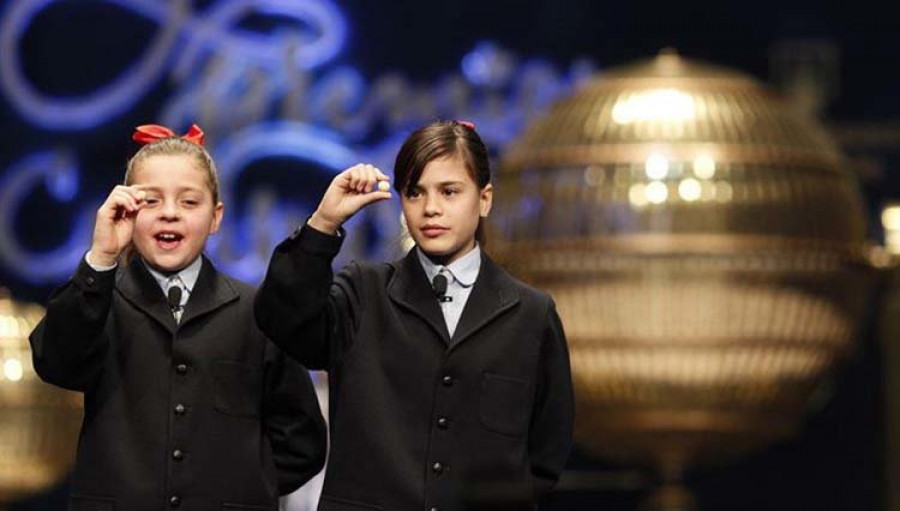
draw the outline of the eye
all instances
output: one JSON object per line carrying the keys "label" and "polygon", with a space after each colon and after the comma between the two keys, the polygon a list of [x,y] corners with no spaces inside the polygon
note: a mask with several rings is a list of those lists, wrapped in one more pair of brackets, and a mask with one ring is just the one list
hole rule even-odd
{"label": "eye", "polygon": [[185,199],[181,202],[185,205],[189,207],[194,207],[198,205],[199,205],[199,201],[195,199]]}
{"label": "eye", "polygon": [[421,190],[415,189],[411,190],[410,190],[406,193],[406,197],[409,199],[413,199],[418,198],[422,196]]}
{"label": "eye", "polygon": [[455,188],[447,188],[443,190],[443,194],[446,196],[453,196],[459,193],[459,190]]}
{"label": "eye", "polygon": [[154,206],[159,204],[159,199],[155,197],[147,197],[145,200],[145,204],[148,206]]}

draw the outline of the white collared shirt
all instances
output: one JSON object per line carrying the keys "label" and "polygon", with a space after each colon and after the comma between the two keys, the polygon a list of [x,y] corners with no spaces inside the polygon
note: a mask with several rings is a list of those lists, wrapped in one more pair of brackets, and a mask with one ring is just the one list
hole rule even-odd
{"label": "white collared shirt", "polygon": [[[183,290],[180,307],[185,307],[189,297],[193,290],[202,267],[202,256],[198,256],[193,262],[175,274],[167,275],[155,270],[145,263],[144,264],[150,273],[158,283],[164,295],[168,297],[168,291],[170,287],[176,283],[180,283]],[[96,271],[110,271],[116,268],[116,264],[109,266],[94,265],[89,258],[90,252],[85,254],[85,261],[90,267]]]}
{"label": "white collared shirt", "polygon": [[420,249],[416,247],[417,256],[426,274],[429,285],[437,274],[443,272],[448,279],[447,295],[452,300],[440,302],[442,311],[449,333],[452,338],[464,308],[480,270],[481,262],[481,253],[480,246],[476,243],[475,248],[449,265],[445,266],[436,264],[429,259]]}
{"label": "white collared shirt", "polygon": [[193,262],[177,273],[166,275],[154,269],[145,263],[145,266],[160,286],[165,296],[168,296],[169,288],[179,283],[184,292],[182,293],[180,306],[183,308],[187,303],[197,281],[202,267],[202,257],[198,256]]}

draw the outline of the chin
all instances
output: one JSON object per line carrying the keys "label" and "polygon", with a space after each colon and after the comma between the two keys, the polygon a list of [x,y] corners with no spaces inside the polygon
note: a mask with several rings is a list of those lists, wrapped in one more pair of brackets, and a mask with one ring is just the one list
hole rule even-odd
{"label": "chin", "polygon": [[427,255],[434,257],[441,257],[449,254],[451,250],[447,247],[442,244],[425,242],[418,245],[421,250]]}
{"label": "chin", "polygon": [[184,265],[176,264],[162,264],[156,261],[145,260],[150,267],[156,270],[164,272],[176,272],[183,268]]}
{"label": "chin", "polygon": [[166,272],[172,272],[181,270],[193,261],[193,258],[175,257],[158,257],[154,258],[145,258],[145,261],[153,268]]}

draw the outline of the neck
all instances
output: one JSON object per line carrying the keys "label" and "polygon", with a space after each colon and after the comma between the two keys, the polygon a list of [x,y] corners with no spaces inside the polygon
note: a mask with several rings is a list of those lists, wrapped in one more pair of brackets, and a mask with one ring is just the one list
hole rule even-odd
{"label": "neck", "polygon": [[151,264],[145,259],[141,259],[145,266],[153,271],[166,277],[174,276],[180,273],[187,268],[193,265],[203,257],[199,255],[195,259],[186,265],[182,267],[175,269],[162,269],[155,266]]}
{"label": "neck", "polygon": [[422,251],[423,254],[432,262],[437,265],[447,266],[460,259],[468,254],[477,247],[477,244],[473,241],[468,248],[451,255],[450,254],[446,255],[432,254]]}

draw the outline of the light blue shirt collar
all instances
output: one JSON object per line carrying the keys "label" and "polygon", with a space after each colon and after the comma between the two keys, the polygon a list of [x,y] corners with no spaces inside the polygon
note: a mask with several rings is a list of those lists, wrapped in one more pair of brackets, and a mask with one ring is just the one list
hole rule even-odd
{"label": "light blue shirt collar", "polygon": [[481,264],[481,252],[479,244],[476,243],[475,248],[449,265],[445,266],[436,264],[429,259],[417,246],[416,248],[417,256],[428,278],[429,282],[439,273],[442,268],[446,268],[452,275],[454,280],[462,286],[467,288],[473,285],[479,273]]}
{"label": "light blue shirt collar", "polygon": [[193,262],[180,271],[174,274],[166,275],[152,268],[144,262],[145,266],[160,286],[164,293],[168,292],[169,282],[173,277],[177,277],[183,285],[188,295],[191,293],[198,279],[200,271],[202,267],[202,256],[198,256]]}

